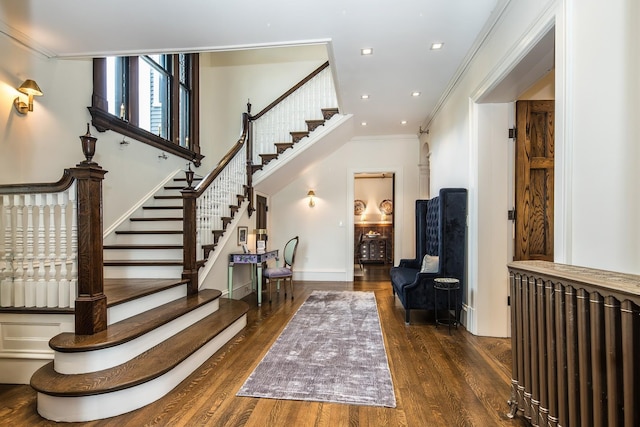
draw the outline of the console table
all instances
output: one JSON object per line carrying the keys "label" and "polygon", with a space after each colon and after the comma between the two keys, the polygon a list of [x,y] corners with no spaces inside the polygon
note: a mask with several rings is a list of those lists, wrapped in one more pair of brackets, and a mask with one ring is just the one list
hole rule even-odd
{"label": "console table", "polygon": [[[253,289],[257,289],[257,299],[259,307],[262,301],[262,264],[267,261],[278,257],[278,250],[276,249],[261,254],[249,253],[233,253],[229,254],[228,279],[228,298],[232,299],[233,287],[233,270],[234,264],[248,264],[252,266],[251,275],[252,279]],[[254,267],[257,271],[256,277],[257,281],[257,287],[254,281]]]}

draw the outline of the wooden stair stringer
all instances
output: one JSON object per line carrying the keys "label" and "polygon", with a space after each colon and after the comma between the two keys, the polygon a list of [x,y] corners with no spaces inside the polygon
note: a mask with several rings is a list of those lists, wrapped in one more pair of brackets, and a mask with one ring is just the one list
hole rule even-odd
{"label": "wooden stair stringer", "polygon": [[341,146],[352,138],[354,133],[353,114],[335,114],[307,136],[294,144],[292,148],[284,151],[279,155],[278,160],[263,166],[253,174],[253,184],[255,190],[268,194],[276,193],[298,176],[312,164],[331,155]]}

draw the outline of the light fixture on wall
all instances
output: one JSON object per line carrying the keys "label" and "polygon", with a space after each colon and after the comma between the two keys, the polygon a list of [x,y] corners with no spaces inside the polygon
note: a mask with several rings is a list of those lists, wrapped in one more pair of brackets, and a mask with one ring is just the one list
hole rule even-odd
{"label": "light fixture on wall", "polygon": [[307,195],[309,198],[309,207],[313,207],[315,206],[315,202],[314,197],[315,199],[315,193],[313,190],[309,190],[307,194]]}
{"label": "light fixture on wall", "polygon": [[19,113],[23,115],[33,111],[33,96],[42,96],[43,94],[41,90],[35,81],[30,79],[26,79],[17,89],[19,91],[27,95],[28,95],[28,104],[21,101],[19,96],[14,99],[14,106]]}

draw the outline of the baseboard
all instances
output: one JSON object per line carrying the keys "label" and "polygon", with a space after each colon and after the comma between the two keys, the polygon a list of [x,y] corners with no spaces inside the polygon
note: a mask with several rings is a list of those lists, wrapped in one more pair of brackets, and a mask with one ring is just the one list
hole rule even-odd
{"label": "baseboard", "polygon": [[352,279],[347,279],[346,272],[343,270],[317,270],[315,271],[311,270],[299,271],[294,269],[293,281],[336,281],[340,282],[349,281]]}
{"label": "baseboard", "polygon": [[474,308],[463,303],[461,317],[461,323],[466,327],[467,331],[477,336],[477,327],[476,312]]}

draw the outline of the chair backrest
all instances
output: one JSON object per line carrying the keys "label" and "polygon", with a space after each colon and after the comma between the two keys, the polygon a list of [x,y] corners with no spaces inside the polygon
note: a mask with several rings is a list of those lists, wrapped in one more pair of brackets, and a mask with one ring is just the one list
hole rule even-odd
{"label": "chair backrest", "polygon": [[291,268],[292,268],[295,260],[295,256],[299,239],[297,235],[295,237],[289,240],[286,244],[284,248],[284,253],[283,257],[285,266]]}

